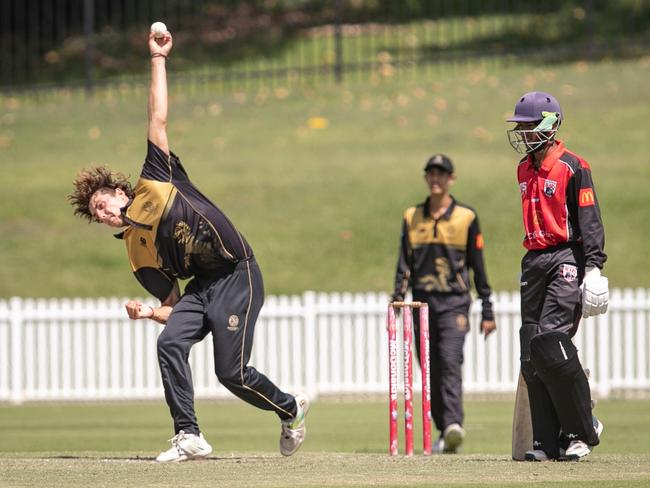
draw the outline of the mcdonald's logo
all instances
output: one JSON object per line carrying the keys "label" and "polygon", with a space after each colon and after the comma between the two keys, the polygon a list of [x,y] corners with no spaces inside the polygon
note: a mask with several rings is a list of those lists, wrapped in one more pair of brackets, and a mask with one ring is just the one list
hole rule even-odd
{"label": "mcdonald's logo", "polygon": [[595,205],[595,199],[594,194],[592,188],[584,188],[580,189],[579,196],[579,206],[582,207],[591,206]]}

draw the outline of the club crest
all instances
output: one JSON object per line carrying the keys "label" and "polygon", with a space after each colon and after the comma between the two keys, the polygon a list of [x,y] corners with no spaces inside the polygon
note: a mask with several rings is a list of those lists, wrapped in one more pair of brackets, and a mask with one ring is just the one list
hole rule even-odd
{"label": "club crest", "polygon": [[578,275],[577,267],[573,265],[565,264],[560,265],[560,272],[563,278],[568,282],[572,282],[576,280]]}
{"label": "club crest", "polygon": [[546,179],[544,183],[544,187],[543,191],[546,196],[551,198],[554,194],[556,190],[557,186],[557,182],[553,180]]}
{"label": "club crest", "polygon": [[239,317],[236,315],[230,315],[228,319],[228,325],[227,329],[231,331],[235,331],[238,329],[239,325]]}
{"label": "club crest", "polygon": [[519,186],[520,192],[522,195],[522,196],[526,194],[527,187],[527,183],[526,182],[522,182],[518,184],[520,185]]}

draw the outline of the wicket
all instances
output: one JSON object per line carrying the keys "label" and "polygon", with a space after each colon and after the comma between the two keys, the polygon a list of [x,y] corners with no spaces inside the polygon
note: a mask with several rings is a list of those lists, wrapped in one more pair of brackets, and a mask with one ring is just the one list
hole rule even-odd
{"label": "wicket", "polygon": [[423,434],[423,455],[430,455],[432,447],[431,428],[430,377],[429,372],[430,356],[428,304],[420,302],[391,302],[388,307],[388,317],[387,322],[389,357],[389,427],[390,437],[389,452],[391,456],[398,454],[398,373],[397,332],[396,309],[403,309],[404,387],[405,433],[405,456],[413,456],[413,392],[412,359],[413,325],[413,309],[419,309],[419,321],[420,359],[422,378],[422,412]]}

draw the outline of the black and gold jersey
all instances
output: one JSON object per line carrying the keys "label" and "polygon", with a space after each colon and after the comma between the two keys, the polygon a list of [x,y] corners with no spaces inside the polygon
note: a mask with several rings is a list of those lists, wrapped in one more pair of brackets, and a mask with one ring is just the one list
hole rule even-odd
{"label": "black and gold jersey", "polygon": [[130,263],[135,276],[147,291],[163,301],[169,296],[176,279],[186,279],[195,276],[207,279],[216,278],[230,271],[237,262],[252,258],[253,252],[249,245],[225,214],[196,188],[190,180],[178,157],[174,153],[166,154],[149,140],[148,151],[140,177],[135,187],[135,196],[121,212],[127,229],[117,236],[125,240]]}
{"label": "black and gold jersey", "polygon": [[476,212],[471,208],[458,202],[452,198],[452,203],[443,215],[437,220],[429,213],[429,200],[405,211],[403,220],[400,249],[395,280],[394,299],[402,300],[409,287],[415,292],[441,296],[456,295],[469,295],[470,290],[469,268],[473,271],[475,288],[483,303],[483,318],[487,320],[494,319],[490,300],[491,290],[487,279],[483,257],[483,240]]}

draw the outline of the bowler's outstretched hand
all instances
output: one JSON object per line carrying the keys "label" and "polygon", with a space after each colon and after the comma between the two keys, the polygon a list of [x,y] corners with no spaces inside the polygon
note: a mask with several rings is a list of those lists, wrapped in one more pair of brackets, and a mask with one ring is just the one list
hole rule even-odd
{"label": "bowler's outstretched hand", "polygon": [[154,32],[149,32],[149,39],[148,43],[151,56],[158,55],[167,57],[172,49],[173,44],[173,40],[171,35],[169,31],[166,31],[162,37],[156,38]]}

